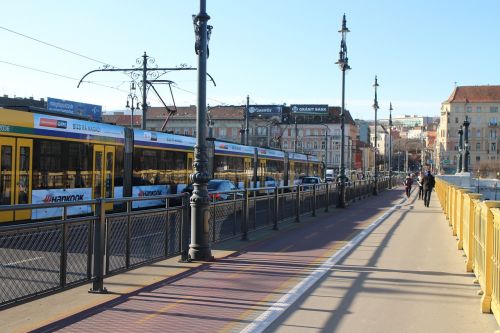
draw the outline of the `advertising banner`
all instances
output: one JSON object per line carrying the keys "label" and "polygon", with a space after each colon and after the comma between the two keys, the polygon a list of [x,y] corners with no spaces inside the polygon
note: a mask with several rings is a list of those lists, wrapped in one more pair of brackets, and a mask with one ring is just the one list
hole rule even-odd
{"label": "advertising banner", "polygon": [[[170,185],[151,185],[149,186],[133,186],[132,193],[132,197],[147,197],[165,195],[170,194]],[[165,200],[146,200],[144,201],[136,201],[132,203],[132,208],[141,208],[155,206],[160,206],[165,204]]]}
{"label": "advertising banner", "polygon": [[51,111],[66,113],[74,115],[81,116],[93,121],[102,121],[102,106],[65,100],[57,99],[49,97],[47,99],[47,109]]}
{"label": "advertising banner", "polygon": [[323,104],[315,105],[302,105],[293,104],[295,105],[291,105],[291,109],[292,113],[297,114],[321,115],[327,115],[329,112],[328,105],[321,105]]}
{"label": "advertising banner", "polygon": [[[91,200],[92,192],[91,188],[74,188],[70,189],[60,189],[38,190],[32,190],[32,204],[45,204],[49,205],[52,203],[75,202]],[[50,208],[32,209],[32,219],[41,219],[53,217],[61,217],[63,213],[63,207],[57,207],[55,208]],[[78,215],[91,213],[91,205],[85,205],[83,206],[72,206],[67,208],[67,212],[68,216],[73,215]]]}
{"label": "advertising banner", "polygon": [[34,129],[47,130],[59,132],[61,136],[67,136],[69,132],[74,135],[78,135],[84,137],[92,136],[113,138],[118,139],[124,139],[124,131],[122,127],[108,124],[90,122],[88,121],[54,116],[39,114],[34,114]]}
{"label": "advertising banner", "polygon": [[193,148],[196,143],[196,138],[177,135],[166,133],[154,132],[136,129],[134,131],[134,141],[140,144],[151,146],[151,145],[169,147],[182,149],[193,150]]}
{"label": "advertising banner", "polygon": [[254,118],[260,116],[267,118],[274,116],[276,116],[280,117],[282,114],[282,106],[280,105],[253,105],[248,107],[248,114],[249,118]]}

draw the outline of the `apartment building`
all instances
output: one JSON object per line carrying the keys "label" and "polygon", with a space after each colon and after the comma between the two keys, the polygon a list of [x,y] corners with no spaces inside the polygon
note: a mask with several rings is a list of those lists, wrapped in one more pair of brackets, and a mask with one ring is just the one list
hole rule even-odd
{"label": "apartment building", "polygon": [[439,125],[437,130],[435,159],[438,169],[444,173],[455,173],[458,155],[459,128],[467,118],[470,123],[469,132],[470,172],[489,169],[493,174],[500,169],[499,154],[499,142],[498,137],[500,130],[498,126],[500,102],[500,86],[456,86],[448,99],[442,103]]}

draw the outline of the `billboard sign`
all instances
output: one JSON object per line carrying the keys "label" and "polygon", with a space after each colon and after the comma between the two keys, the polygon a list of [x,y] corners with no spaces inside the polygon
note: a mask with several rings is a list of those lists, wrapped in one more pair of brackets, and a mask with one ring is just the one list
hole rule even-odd
{"label": "billboard sign", "polygon": [[250,118],[254,118],[260,116],[268,118],[274,116],[278,116],[279,118],[282,114],[282,108],[284,108],[280,105],[252,105],[248,107],[248,114]]}
{"label": "billboard sign", "polygon": [[52,98],[48,96],[47,101],[47,110],[63,113],[84,117],[90,120],[95,121],[102,121],[102,106],[71,101]]}
{"label": "billboard sign", "polygon": [[293,104],[292,106],[291,104],[291,109],[292,113],[297,114],[301,114],[320,115],[327,115],[329,112],[328,105],[318,104],[320,105],[303,105]]}
{"label": "billboard sign", "polygon": [[[38,219],[62,216],[63,212],[63,207],[57,207],[49,208],[51,203],[88,201],[92,199],[92,188],[70,188],[66,189],[59,189],[37,190],[32,190],[32,204],[47,204],[48,208],[33,209],[31,219]],[[83,205],[81,206],[69,206],[67,209],[67,215],[78,215],[91,213],[91,205]]]}

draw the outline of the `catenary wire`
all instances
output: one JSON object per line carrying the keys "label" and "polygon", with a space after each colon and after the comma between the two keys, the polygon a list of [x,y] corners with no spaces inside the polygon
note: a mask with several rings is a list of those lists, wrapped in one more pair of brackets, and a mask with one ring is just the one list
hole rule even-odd
{"label": "catenary wire", "polygon": [[60,50],[86,59],[89,60],[102,64],[102,65],[111,66],[110,64],[90,57],[81,54],[50,43],[41,40],[21,33],[15,31],[2,26],[0,26],[0,29],[4,30],[9,32],[23,37],[37,42],[43,44]]}

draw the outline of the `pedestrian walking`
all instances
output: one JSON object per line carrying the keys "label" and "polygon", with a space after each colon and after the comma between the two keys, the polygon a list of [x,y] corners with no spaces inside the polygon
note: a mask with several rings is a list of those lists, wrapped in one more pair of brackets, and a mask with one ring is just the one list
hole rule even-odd
{"label": "pedestrian walking", "polygon": [[423,179],[424,199],[424,205],[429,208],[430,196],[431,198],[431,193],[435,185],[435,179],[433,175],[432,175],[430,171],[427,171]]}
{"label": "pedestrian walking", "polygon": [[404,183],[406,194],[406,195],[409,199],[410,196],[412,183],[413,183],[413,179],[412,179],[410,174],[409,173],[404,181]]}
{"label": "pedestrian walking", "polygon": [[419,187],[418,198],[419,200],[423,200],[424,198],[423,181],[423,172],[421,172],[418,177],[417,179],[417,183]]}

